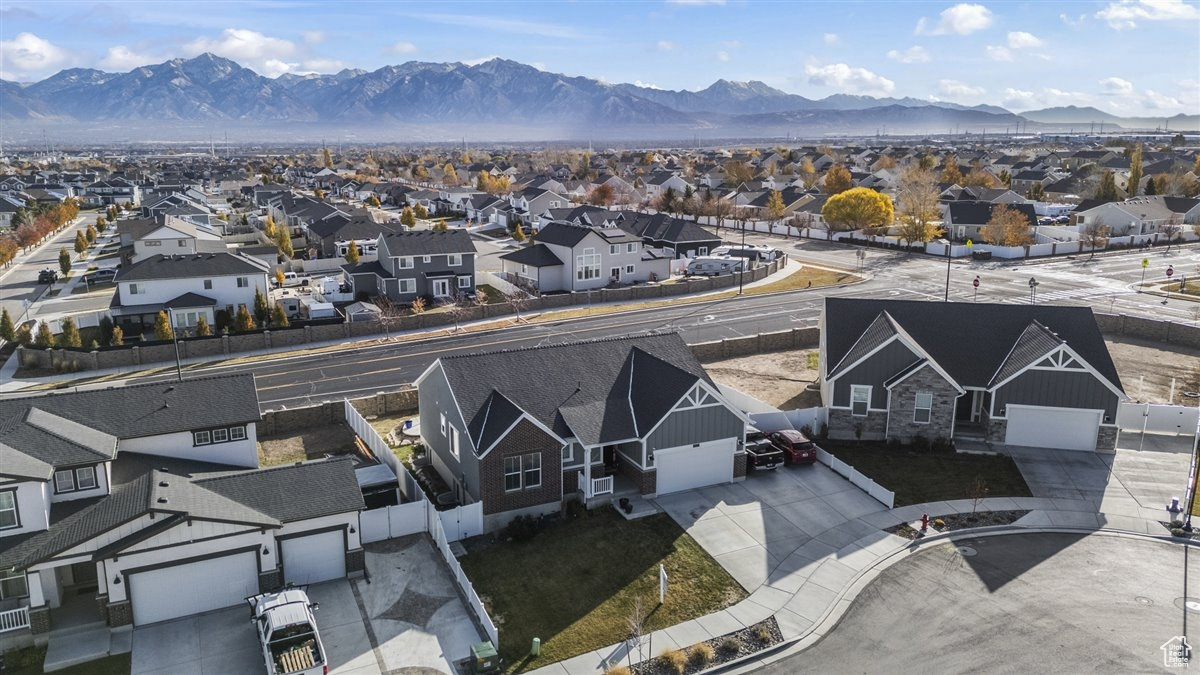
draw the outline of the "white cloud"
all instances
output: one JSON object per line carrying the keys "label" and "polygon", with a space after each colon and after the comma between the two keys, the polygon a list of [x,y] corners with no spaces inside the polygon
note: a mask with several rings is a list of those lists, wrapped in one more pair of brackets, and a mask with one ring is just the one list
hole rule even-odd
{"label": "white cloud", "polygon": [[643,82],[639,80],[635,80],[634,85],[640,87],[650,89],[658,90],[662,90],[663,88],[657,85],[651,83]]}
{"label": "white cloud", "polygon": [[1029,109],[1036,106],[1036,94],[1031,91],[1022,90],[1011,88],[1006,88],[1003,93],[1003,104],[1007,107],[1011,107],[1019,109]]}
{"label": "white cloud", "polygon": [[1125,95],[1132,94],[1134,90],[1133,84],[1126,80],[1116,77],[1109,77],[1098,81],[1106,93],[1116,95]]}
{"label": "white cloud", "polygon": [[289,40],[267,36],[256,31],[246,29],[226,28],[217,39],[201,37],[183,46],[183,53],[193,56],[207,52],[231,59],[268,77],[274,77],[299,67],[298,63],[284,61],[285,58],[295,56],[298,51],[297,46]]}
{"label": "white cloud", "polygon": [[975,87],[956,80],[943,79],[939,81],[938,89],[940,94],[944,96],[956,98],[961,98],[965,97],[969,98],[981,96],[986,93],[986,89],[982,87]]}
{"label": "white cloud", "polygon": [[1008,48],[1002,46],[988,45],[986,51],[988,55],[992,60],[997,61],[1011,62],[1014,61],[1014,57]]}
{"label": "white cloud", "polygon": [[891,80],[863,68],[850,66],[843,63],[838,63],[821,66],[812,63],[805,66],[805,73],[808,77],[809,83],[832,88],[848,93],[860,93],[891,94],[895,88],[895,83]]}
{"label": "white cloud", "polygon": [[28,32],[23,32],[16,35],[12,40],[0,41],[0,67],[5,78],[19,77],[30,75],[50,75],[54,71],[68,63],[70,55],[67,51],[36,35]]}
{"label": "white cloud", "polygon": [[113,71],[128,71],[157,61],[156,57],[136,52],[124,45],[116,45],[108,49],[106,55],[98,62],[102,69]]}
{"label": "white cloud", "polygon": [[462,61],[463,64],[469,66],[477,66],[492,60],[500,58],[497,54],[492,54],[483,57]]}
{"label": "white cloud", "polygon": [[1186,3],[1182,0],[1121,0],[1111,3],[1095,14],[1096,18],[1106,21],[1110,27],[1119,30],[1135,28],[1138,21],[1193,21],[1200,20],[1200,7]]}
{"label": "white cloud", "polygon": [[1087,20],[1087,15],[1083,14],[1073,17],[1065,13],[1059,14],[1059,19],[1066,25],[1072,28],[1080,28]]}
{"label": "white cloud", "polygon": [[306,73],[332,73],[337,72],[351,66],[343,61],[335,59],[315,58],[303,61],[295,72]]}
{"label": "white cloud", "polygon": [[673,51],[676,46],[673,42],[666,40],[661,40],[656,43],[656,50],[664,52]]}
{"label": "white cloud", "polygon": [[390,46],[387,51],[394,54],[412,54],[417,52],[418,48],[414,43],[406,41],[401,41]]}
{"label": "white cloud", "polygon": [[922,16],[918,21],[915,33],[921,35],[968,35],[987,28],[993,23],[993,13],[983,5],[971,3],[960,3],[942,11],[938,23],[930,28],[928,20]]}
{"label": "white cloud", "polygon": [[530,21],[492,16],[457,14],[426,13],[410,15],[415,19],[436,23],[490,31],[498,34],[518,34],[563,39],[582,39],[591,37],[590,33],[582,33],[574,27],[560,24]]}
{"label": "white cloud", "polygon": [[727,62],[731,60],[731,55],[726,51],[722,50],[717,52],[716,57],[719,61]]}
{"label": "white cloud", "polygon": [[835,33],[824,33],[822,37],[824,44],[832,46],[840,43],[840,36]]}
{"label": "white cloud", "polygon": [[328,38],[327,34],[324,31],[316,30],[306,31],[302,32],[302,40],[308,44],[320,44],[325,42]]}
{"label": "white cloud", "polygon": [[1002,105],[1016,111],[1071,105],[1084,106],[1094,105],[1097,97],[1081,92],[1066,91],[1054,88],[1046,88],[1039,91],[1029,91],[1010,88],[1006,88],[1002,95]]}
{"label": "white cloud", "polygon": [[1142,100],[1146,108],[1157,110],[1178,110],[1182,105],[1182,101],[1177,98],[1159,93],[1153,90],[1146,89],[1143,93]]}
{"label": "white cloud", "polygon": [[898,62],[908,64],[929,62],[931,58],[927,51],[922,46],[914,46],[902,51],[894,50],[888,51],[886,55],[888,58]]}
{"label": "white cloud", "polygon": [[1014,31],[1007,34],[1007,43],[1009,48],[1014,49],[1019,49],[1039,47],[1043,45],[1043,41],[1039,38],[1030,33],[1022,31]]}

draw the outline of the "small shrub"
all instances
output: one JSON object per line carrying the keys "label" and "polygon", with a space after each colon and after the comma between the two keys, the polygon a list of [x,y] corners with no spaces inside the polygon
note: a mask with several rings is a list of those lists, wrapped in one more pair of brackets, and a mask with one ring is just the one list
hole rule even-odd
{"label": "small shrub", "polygon": [[811,440],[814,436],[813,428],[809,425],[805,424],[806,425],[802,425],[799,431]]}
{"label": "small shrub", "polygon": [[828,439],[829,428],[827,423],[822,423],[820,428],[819,437],[822,439]]}
{"label": "small shrub", "polygon": [[633,675],[627,666],[621,665],[617,665],[609,668],[604,671],[604,675]]}
{"label": "small shrub", "polygon": [[756,640],[757,640],[761,643],[765,643],[771,640],[771,633],[765,625],[760,624],[753,627],[753,634]]}
{"label": "small shrub", "polygon": [[1187,537],[1188,533],[1184,529],[1180,528],[1172,528],[1170,531],[1172,535],[1176,537]]}
{"label": "small shrub", "polygon": [[910,445],[913,451],[922,453],[930,451],[930,443],[928,439],[921,435],[914,435],[910,441]]}
{"label": "small shrub", "polygon": [[1179,519],[1175,519],[1170,522],[1170,527],[1173,529],[1178,528],[1182,528],[1184,523]]}
{"label": "small shrub", "polygon": [[692,647],[689,651],[688,656],[691,663],[696,666],[703,666],[712,661],[715,655],[715,651],[712,646],[706,643],[701,643]]}
{"label": "small shrub", "polygon": [[937,529],[943,529],[946,525],[945,521],[941,518],[936,518],[932,520],[932,525]]}
{"label": "small shrub", "polygon": [[538,523],[532,516],[525,515],[514,518],[505,529],[506,537],[518,542],[526,541],[535,536],[538,530]]}
{"label": "small shrub", "polygon": [[681,650],[673,649],[669,649],[662,652],[659,657],[660,666],[668,671],[681,675],[685,672],[688,660],[687,655]]}
{"label": "small shrub", "polygon": [[732,636],[727,636],[721,640],[718,647],[722,652],[731,653],[736,653],[740,651],[741,645],[737,639]]}
{"label": "small shrub", "polygon": [[953,441],[944,437],[939,436],[931,443],[931,451],[939,453],[951,453],[955,452],[955,447]]}

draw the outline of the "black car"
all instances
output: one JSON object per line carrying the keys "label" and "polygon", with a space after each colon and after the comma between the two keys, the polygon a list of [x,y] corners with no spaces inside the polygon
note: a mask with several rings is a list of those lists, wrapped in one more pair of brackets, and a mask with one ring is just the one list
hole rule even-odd
{"label": "black car", "polygon": [[784,453],[772,443],[769,438],[748,439],[745,446],[747,457],[747,469],[752,470],[770,470],[776,468],[784,463]]}
{"label": "black car", "polygon": [[39,272],[38,279],[38,284],[51,284],[57,281],[58,273],[51,269],[44,269]]}

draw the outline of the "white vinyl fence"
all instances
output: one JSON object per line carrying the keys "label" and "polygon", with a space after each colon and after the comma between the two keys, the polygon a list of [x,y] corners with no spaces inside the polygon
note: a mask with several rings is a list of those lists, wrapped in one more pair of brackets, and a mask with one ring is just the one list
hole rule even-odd
{"label": "white vinyl fence", "polygon": [[407,486],[413,493],[404,492],[413,502],[388,507],[363,511],[360,515],[361,541],[367,543],[424,531],[430,535],[455,580],[493,645],[499,646],[498,630],[449,547],[450,542],[482,533],[482,503],[478,502],[439,512],[416,485],[415,479],[394,455],[381,436],[353,406],[348,399],[344,399],[344,416],[348,424],[379,460],[391,467],[397,476],[402,487]]}
{"label": "white vinyl fence", "polygon": [[818,449],[817,455],[818,461],[828,466],[836,472],[849,480],[855,485],[865,491],[872,497],[879,501],[889,509],[894,508],[894,501],[895,493],[886,489],[845,462],[839,459],[822,449]]}
{"label": "white vinyl fence", "polygon": [[1118,406],[1116,424],[1123,431],[1182,434],[1194,434],[1200,421],[1200,408],[1190,406],[1123,403]]}

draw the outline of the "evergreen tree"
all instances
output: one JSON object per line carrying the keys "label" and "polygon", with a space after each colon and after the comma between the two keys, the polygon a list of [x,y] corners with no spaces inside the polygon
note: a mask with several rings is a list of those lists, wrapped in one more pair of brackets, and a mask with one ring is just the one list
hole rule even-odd
{"label": "evergreen tree", "polygon": [[1150,177],[1147,181],[1144,193],[1147,196],[1153,196],[1157,194],[1157,181],[1155,177]]}
{"label": "evergreen tree", "polygon": [[197,321],[196,330],[198,337],[210,337],[212,334],[212,329],[207,319],[204,315],[200,315]]}
{"label": "evergreen tree", "polygon": [[58,343],[60,347],[69,347],[78,348],[82,346],[81,335],[75,322],[72,318],[68,317],[63,319],[61,326],[61,333],[59,337]]}
{"label": "evergreen tree", "polygon": [[524,232],[520,223],[518,223],[515,227],[513,231],[512,238],[518,242],[525,242],[527,238]]}
{"label": "evergreen tree", "polygon": [[417,203],[414,208],[414,214],[417,219],[427,219],[429,215],[428,211],[424,205]]}
{"label": "evergreen tree", "polygon": [[1131,197],[1138,196],[1140,189],[1140,185],[1143,175],[1143,170],[1142,147],[1139,143],[1133,150],[1130,159],[1131,166],[1128,183],[1127,195]]}
{"label": "evergreen tree", "polygon": [[352,265],[358,264],[360,257],[359,249],[355,240],[351,240],[348,245],[346,253],[344,257],[347,262]]}
{"label": "evergreen tree", "polygon": [[111,342],[114,326],[112,320],[107,316],[105,316],[100,319],[98,327],[99,335],[99,340],[102,345],[109,345]]}
{"label": "evergreen tree", "polygon": [[1107,169],[1103,174],[1094,196],[1095,199],[1105,202],[1113,202],[1119,199],[1113,171]]}
{"label": "evergreen tree", "polygon": [[286,328],[289,326],[290,322],[284,309],[281,303],[276,302],[272,312],[271,320],[273,328]]}
{"label": "evergreen tree", "polygon": [[269,316],[269,306],[266,298],[261,289],[256,286],[255,296],[253,301],[254,309],[254,319],[257,326],[264,326]]}
{"label": "evergreen tree", "polygon": [[61,273],[64,277],[70,272],[72,258],[68,249],[61,249],[59,256],[59,265]]}
{"label": "evergreen tree", "polygon": [[48,324],[44,321],[39,323],[34,342],[35,346],[42,348],[49,348],[54,346],[54,336]]}
{"label": "evergreen tree", "polygon": [[333,161],[329,150],[327,147],[323,149],[323,165],[325,168],[332,169],[333,165]]}
{"label": "evergreen tree", "polygon": [[7,308],[4,308],[0,313],[0,337],[6,341],[11,342],[15,340],[16,333],[14,324]]}
{"label": "evergreen tree", "polygon": [[161,310],[157,315],[155,320],[154,329],[155,336],[157,340],[164,341],[173,340],[175,336],[168,314],[165,310]]}
{"label": "evergreen tree", "polygon": [[253,317],[245,305],[239,305],[235,318],[234,327],[234,332],[246,332],[254,330],[255,326]]}
{"label": "evergreen tree", "polygon": [[405,207],[402,211],[400,219],[400,223],[410,228],[415,227],[416,223],[416,217],[412,208],[410,207]]}

